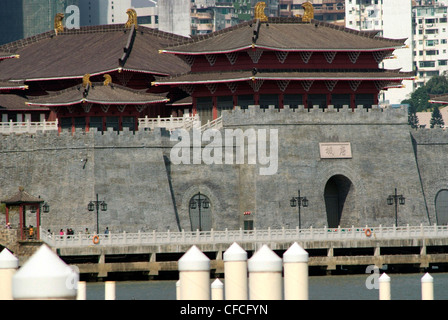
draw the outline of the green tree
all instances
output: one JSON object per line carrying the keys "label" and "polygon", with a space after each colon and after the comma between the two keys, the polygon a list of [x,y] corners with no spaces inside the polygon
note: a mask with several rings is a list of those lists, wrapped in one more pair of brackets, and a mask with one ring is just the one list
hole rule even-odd
{"label": "green tree", "polygon": [[408,115],[408,124],[413,128],[418,128],[419,124],[419,120],[416,114],[416,108],[412,105],[409,102]]}
{"label": "green tree", "polygon": [[430,127],[433,128],[437,127],[442,126],[444,125],[444,121],[442,117],[441,113],[438,107],[434,107],[431,118],[430,123]]}
{"label": "green tree", "polygon": [[410,99],[402,101],[402,103],[406,103],[410,105],[415,108],[415,112],[420,112],[428,110],[440,105],[438,105],[429,103],[430,95],[443,94],[448,93],[448,79],[446,75],[444,75],[432,77],[425,85],[415,90],[411,95]]}

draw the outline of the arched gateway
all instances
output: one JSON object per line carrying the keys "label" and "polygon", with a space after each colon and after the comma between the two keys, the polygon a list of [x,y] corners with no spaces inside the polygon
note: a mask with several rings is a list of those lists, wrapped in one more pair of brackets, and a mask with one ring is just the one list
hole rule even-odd
{"label": "arched gateway", "polygon": [[341,219],[348,196],[353,192],[353,185],[351,181],[346,177],[342,175],[335,175],[330,178],[326,184],[324,192],[325,203],[327,215],[328,227],[331,228],[337,228],[340,224]]}

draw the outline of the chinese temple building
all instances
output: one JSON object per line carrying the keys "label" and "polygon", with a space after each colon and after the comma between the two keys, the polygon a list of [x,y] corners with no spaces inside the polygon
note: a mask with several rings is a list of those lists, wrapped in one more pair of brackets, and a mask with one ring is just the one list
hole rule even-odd
{"label": "chinese temple building", "polygon": [[157,80],[152,85],[159,87],[180,88],[192,96],[194,112],[198,112],[205,121],[219,117],[222,111],[237,106],[244,108],[250,105],[259,105],[263,108],[273,104],[279,109],[286,105],[293,107],[303,105],[307,108],[319,107],[324,108],[329,105],[333,105],[337,108],[347,105],[353,109],[361,106],[368,108],[378,103],[378,93],[391,87],[401,86],[402,80],[413,79],[415,74],[391,70],[380,69],[379,64],[382,60],[391,56],[395,50],[403,47],[405,39],[395,40],[377,37],[375,33],[355,31],[331,24],[312,19],[312,6],[305,8],[304,17],[284,18],[267,18],[259,8],[255,20],[207,35],[197,37],[168,47],[161,51],[164,55],[174,55],[179,57],[190,65],[191,71],[181,75]]}
{"label": "chinese temple building", "polygon": [[[77,29],[65,29],[56,16],[54,30],[35,36],[1,46],[0,83],[4,91],[8,90],[12,95],[0,95],[0,106],[2,106],[2,122],[13,121],[24,121],[26,112],[33,122],[44,118],[48,121],[59,120],[61,128],[70,127],[70,122],[75,128],[84,125],[87,130],[90,124],[100,128],[98,118],[91,121],[90,117],[101,117],[105,123],[107,117],[115,119],[106,125],[114,128],[135,126],[138,117],[171,116],[171,110],[156,104],[187,97],[185,93],[176,89],[170,92],[151,87],[151,83],[160,77],[164,77],[188,71],[188,66],[175,56],[159,56],[158,50],[186,39],[183,37],[139,26],[131,16],[127,24],[94,26]],[[70,116],[70,109],[66,106],[75,104],[77,94],[86,94],[86,91],[74,93],[83,83],[83,79],[88,74],[90,83],[102,83],[106,74],[112,86],[101,88],[95,85],[88,89],[88,97],[81,101],[84,108],[75,108],[76,112]],[[27,90],[19,93],[13,92],[3,83],[14,84],[20,83],[27,86]],[[136,90],[153,94],[162,94],[162,97],[144,97]],[[21,116],[16,115],[18,105],[26,108]],[[95,100],[99,94],[108,96],[107,89],[110,94],[107,99]],[[60,98],[53,98],[56,92]],[[21,59],[11,59],[19,55]],[[70,91],[73,95],[70,99]],[[96,106],[101,104],[103,108]]]}
{"label": "chinese temple building", "polygon": [[138,124],[138,117],[148,108],[157,108],[157,112],[163,112],[163,106],[170,100],[165,97],[147,93],[111,83],[111,75],[105,75],[105,81],[101,83],[91,83],[89,75],[86,75],[82,84],[48,95],[28,100],[25,105],[32,107],[40,107],[47,108],[57,114],[61,129],[84,129],[97,128],[97,130],[102,132],[109,128],[113,128],[114,131],[121,131],[126,127],[131,131],[136,131]]}

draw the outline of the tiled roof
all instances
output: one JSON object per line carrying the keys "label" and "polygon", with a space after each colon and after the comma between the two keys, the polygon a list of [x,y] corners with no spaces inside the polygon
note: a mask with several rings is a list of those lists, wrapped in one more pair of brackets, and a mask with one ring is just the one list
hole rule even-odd
{"label": "tiled roof", "polygon": [[16,94],[10,93],[3,93],[5,94],[0,94],[0,111],[2,110],[15,111],[29,111],[33,110],[46,111],[50,110],[48,108],[38,107],[31,107],[26,105],[26,102],[29,102],[29,98],[25,95]]}
{"label": "tiled roof", "polygon": [[13,82],[9,81],[0,81],[0,91],[13,90],[24,90],[28,88],[28,86],[22,83]]}
{"label": "tiled roof", "polygon": [[106,86],[101,83],[95,83],[87,90],[81,85],[72,87],[65,90],[52,93],[48,95],[29,99],[26,103],[29,106],[58,106],[79,104],[83,102],[87,103],[106,104],[117,104],[122,105],[127,104],[131,104],[135,105],[140,104],[149,104],[165,102],[169,100],[164,96],[145,93],[141,91],[134,90],[121,86],[115,84]]}
{"label": "tiled roof", "polygon": [[[170,75],[189,71],[188,65],[176,57],[159,54],[159,50],[165,47],[185,40],[183,37],[141,26],[133,33],[122,24],[106,25],[67,30],[56,35],[55,30],[0,46],[0,52],[20,55],[20,59],[10,59],[0,62],[0,79],[7,80],[11,79],[19,80],[60,79],[69,78],[81,78],[88,73],[92,75],[101,74],[120,69],[162,75]],[[124,63],[120,62],[125,52],[126,58]],[[128,45],[130,49],[124,52]]]}
{"label": "tiled roof", "polygon": [[14,204],[33,203],[41,203],[45,202],[41,199],[33,196],[29,194],[25,191],[23,187],[19,187],[19,191],[10,198],[2,201],[0,202],[7,204]]}
{"label": "tiled roof", "polygon": [[300,18],[269,18],[268,22],[259,24],[259,30],[255,20],[243,23],[233,27],[202,36],[198,36],[184,42],[173,45],[165,49],[164,52],[178,54],[199,54],[228,53],[253,48],[257,48],[288,51],[376,51],[394,49],[402,47],[406,39],[395,40],[377,37],[375,33],[355,31],[347,28],[324,22],[313,20],[309,23],[303,23]]}
{"label": "tiled roof", "polygon": [[400,72],[395,70],[365,71],[367,72],[357,71],[319,71],[313,72],[309,70],[304,71],[296,70],[281,71],[277,70],[257,70],[257,72],[247,71],[240,71],[200,73],[189,73],[182,75],[169,78],[162,78],[154,82],[153,85],[172,85],[195,84],[220,83],[254,80],[293,80],[300,81],[313,80],[317,81],[322,80],[339,80],[343,81],[356,80],[396,81],[414,79],[414,72]]}

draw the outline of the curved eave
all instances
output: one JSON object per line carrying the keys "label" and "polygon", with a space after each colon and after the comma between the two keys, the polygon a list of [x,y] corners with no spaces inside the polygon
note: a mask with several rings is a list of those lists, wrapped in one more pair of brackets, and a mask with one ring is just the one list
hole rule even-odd
{"label": "curved eave", "polygon": [[20,55],[16,54],[12,54],[10,55],[0,56],[0,61],[8,59],[20,58]]}
{"label": "curved eave", "polygon": [[448,103],[448,101],[432,100],[427,101],[432,104],[442,104],[447,105]]}
{"label": "curved eave", "polygon": [[27,90],[29,88],[28,85],[24,85],[22,86],[18,86],[4,87],[0,87],[0,91],[18,90]]}
{"label": "curved eave", "polygon": [[169,85],[171,86],[182,85],[203,84],[237,82],[254,81],[260,80],[275,81],[289,80],[294,81],[391,81],[391,82],[395,81],[414,80],[414,77],[386,77],[382,78],[360,77],[350,77],[346,78],[336,77],[305,77],[301,78],[295,77],[260,77],[255,76],[251,77],[247,77],[231,79],[211,80],[184,81],[162,82],[158,82],[156,81],[151,84],[154,86],[158,86]]}
{"label": "curved eave", "polygon": [[169,102],[169,99],[165,99],[149,101],[137,101],[133,102],[127,101],[116,101],[112,102],[106,101],[100,101],[92,99],[82,99],[63,103],[41,103],[25,102],[25,104],[29,106],[46,107],[54,107],[67,106],[71,106],[84,103],[89,103],[103,105],[149,105]]}
{"label": "curved eave", "polygon": [[227,54],[231,53],[244,51],[250,49],[259,49],[272,51],[291,52],[369,52],[388,51],[392,51],[403,48],[403,46],[396,46],[376,48],[368,48],[364,49],[354,48],[341,49],[323,48],[306,49],[294,48],[281,48],[265,46],[252,44],[247,46],[232,49],[228,50],[216,51],[203,51],[199,52],[183,51],[169,50],[165,49],[163,50],[159,50],[159,53],[164,53],[178,55],[187,55],[196,56],[200,55],[223,54]]}
{"label": "curved eave", "polygon": [[[90,74],[91,77],[95,76],[102,75],[113,72],[131,72],[149,74],[157,76],[162,76],[166,77],[170,76],[170,74],[153,71],[142,70],[125,68],[118,67],[113,69],[95,72]],[[32,78],[22,79],[17,79],[11,80],[9,81],[16,82],[27,82],[46,81],[59,80],[82,79],[85,75],[84,73],[83,75],[79,75],[59,77]]]}

